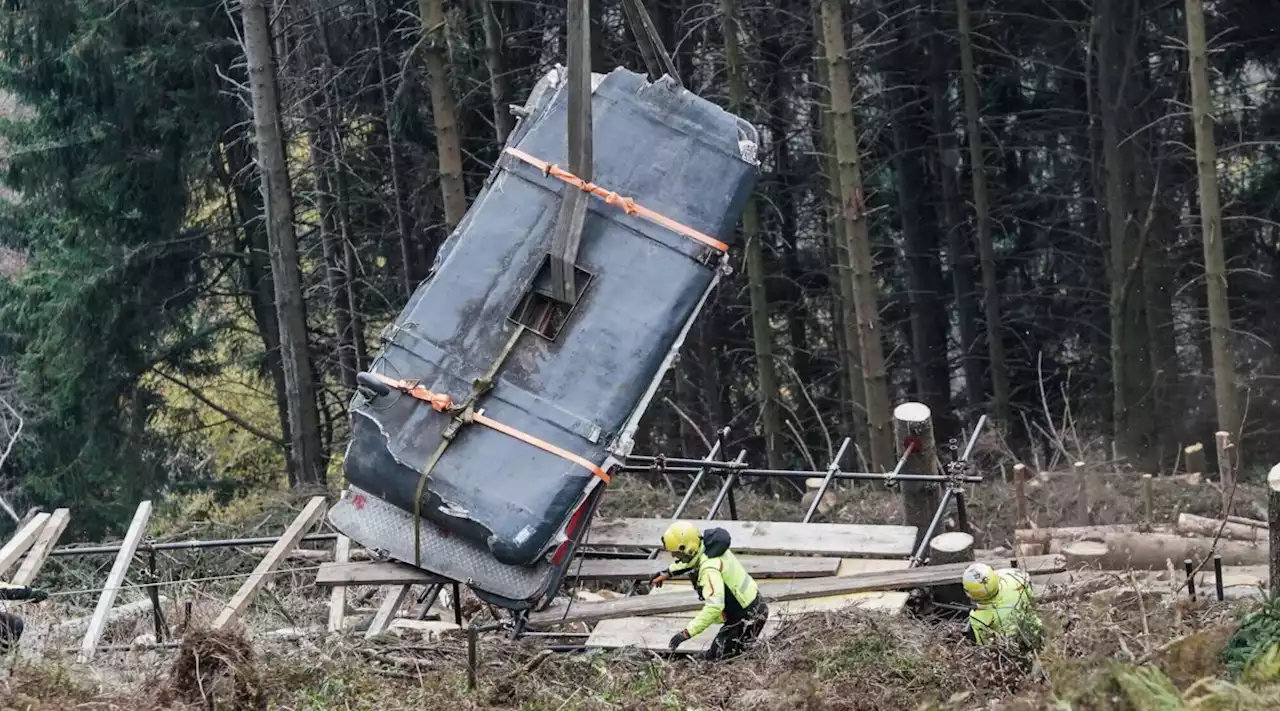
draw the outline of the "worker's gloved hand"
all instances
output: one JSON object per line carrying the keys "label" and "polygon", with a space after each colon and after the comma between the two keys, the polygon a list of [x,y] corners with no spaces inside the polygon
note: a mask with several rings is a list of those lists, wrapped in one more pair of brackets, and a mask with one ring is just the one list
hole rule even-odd
{"label": "worker's gloved hand", "polygon": [[672,637],[669,643],[669,647],[673,652],[680,644],[689,639],[689,636],[687,630],[682,630]]}
{"label": "worker's gloved hand", "polygon": [[661,587],[664,582],[668,579],[668,571],[664,570],[658,573],[657,573],[655,577],[651,579],[650,584],[655,587]]}
{"label": "worker's gloved hand", "polygon": [[43,589],[37,588],[30,588],[30,600],[33,602],[41,602],[49,598],[49,593]]}

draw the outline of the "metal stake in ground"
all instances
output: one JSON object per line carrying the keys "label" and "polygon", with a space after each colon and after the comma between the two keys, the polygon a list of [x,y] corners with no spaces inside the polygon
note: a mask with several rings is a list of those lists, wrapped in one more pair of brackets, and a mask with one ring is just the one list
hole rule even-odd
{"label": "metal stake in ground", "polygon": [[[896,407],[893,414],[895,437],[901,454],[905,460],[905,470],[927,475],[938,475],[938,468],[933,427],[929,408],[921,402],[907,402]],[[926,540],[925,535],[934,515],[940,508],[941,498],[938,485],[930,482],[904,482],[901,486],[903,509],[906,524],[917,527],[917,547]]]}

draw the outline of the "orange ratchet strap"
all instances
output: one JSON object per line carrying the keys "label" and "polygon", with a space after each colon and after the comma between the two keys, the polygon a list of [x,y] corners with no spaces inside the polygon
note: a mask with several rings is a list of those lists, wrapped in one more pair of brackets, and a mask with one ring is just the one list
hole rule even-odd
{"label": "orange ratchet strap", "polygon": [[[509,436],[585,468],[608,484],[612,478],[603,469],[584,458],[534,436],[511,427],[481,414],[472,414],[471,421]],[[454,404],[452,398],[447,394],[433,392],[412,381],[398,380],[376,373],[370,373],[378,380],[391,387],[429,404],[438,412],[449,413]]]}
{"label": "orange ratchet strap", "polygon": [[604,200],[607,204],[617,206],[629,215],[638,215],[689,238],[693,239],[722,252],[728,252],[728,245],[704,233],[689,227],[638,204],[633,198],[623,197],[596,184],[585,181],[573,174],[545,161],[541,160],[513,147],[506,147],[504,151],[538,169],[545,175],[554,177]]}

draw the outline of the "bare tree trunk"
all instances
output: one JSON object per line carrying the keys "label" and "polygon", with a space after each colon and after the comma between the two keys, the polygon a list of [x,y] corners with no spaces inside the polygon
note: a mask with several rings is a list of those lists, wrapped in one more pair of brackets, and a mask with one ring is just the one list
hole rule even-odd
{"label": "bare tree trunk", "polygon": [[1233,353],[1231,349],[1231,327],[1223,239],[1222,220],[1216,171],[1217,153],[1213,130],[1212,104],[1208,73],[1208,55],[1203,0],[1186,0],[1186,15],[1190,61],[1190,77],[1203,243],[1218,428],[1239,437],[1240,425]]}
{"label": "bare tree trunk", "polygon": [[[502,47],[503,29],[500,23],[493,0],[477,0],[476,7],[481,16],[485,43],[485,59],[489,77],[489,84],[496,138],[499,144],[505,144],[513,126],[513,119],[506,105],[509,92],[507,87],[506,68]],[[594,38],[598,35],[593,27],[591,37]],[[593,66],[604,66],[597,64],[593,61]]]}
{"label": "bare tree trunk", "polygon": [[1138,455],[1139,448],[1130,418],[1129,394],[1134,390],[1129,385],[1128,353],[1127,346],[1133,330],[1133,301],[1128,295],[1137,288],[1135,284],[1125,285],[1132,279],[1129,267],[1134,254],[1130,227],[1131,207],[1127,187],[1132,178],[1127,159],[1127,150],[1120,144],[1125,134],[1124,118],[1128,110],[1125,94],[1126,75],[1121,44],[1118,1],[1098,5],[1098,81],[1104,165],[1108,243],[1110,346],[1113,392],[1113,433],[1117,453],[1131,459]]}
{"label": "bare tree trunk", "polygon": [[942,279],[936,229],[930,220],[923,160],[927,139],[922,135],[923,109],[926,103],[919,68],[911,56],[921,49],[912,40],[916,26],[908,17],[898,18],[897,47],[888,57],[890,84],[894,88],[887,92],[892,119],[893,162],[901,224],[910,311],[909,317],[913,374],[916,387],[914,398],[926,404],[934,413],[935,425],[943,439],[950,435],[952,424],[947,330],[948,320],[941,298]]}
{"label": "bare tree trunk", "polygon": [[[827,222],[831,253],[834,257],[831,266],[831,279],[837,286],[834,302],[833,317],[838,326],[837,337],[838,356],[849,434],[855,437],[856,445],[863,459],[870,450],[870,442],[866,416],[865,384],[862,375],[861,350],[856,321],[852,285],[849,278],[850,264],[847,242],[844,237],[840,197],[839,169],[836,158],[834,123],[831,114],[830,88],[831,84],[829,67],[825,59],[825,45],[819,31],[816,38],[817,50],[816,73],[825,96],[820,95],[815,99],[822,108],[820,114],[823,166],[826,195]],[[813,3],[812,10],[814,27],[822,27],[821,7],[819,3]]]}
{"label": "bare tree trunk", "polygon": [[376,56],[375,61],[378,79],[378,89],[383,108],[382,124],[387,136],[387,147],[396,222],[403,268],[402,274],[405,297],[409,298],[429,265],[419,267],[418,251],[413,235],[406,205],[407,201],[401,179],[399,147],[392,117],[394,93],[391,89],[385,65],[384,48],[378,0],[367,0],[374,30]]}
{"label": "bare tree trunk", "polygon": [[296,462],[299,486],[323,484],[325,480],[325,459],[320,440],[320,426],[313,370],[309,359],[305,304],[302,295],[296,236],[294,230],[292,197],[281,128],[276,80],[271,53],[271,33],[264,0],[243,0],[242,5],[245,55],[249,73],[258,161],[266,210],[276,308],[279,320],[282,360],[289,409],[291,455]]}
{"label": "bare tree trunk", "polygon": [[[756,201],[750,197],[745,208],[742,221],[744,235],[754,349],[756,353],[758,398],[761,409],[767,459],[770,468],[781,468],[783,464],[781,453],[781,421],[778,404],[778,380],[765,284],[765,272],[760,242],[761,237]],[[725,20],[724,37],[729,86],[730,110],[740,115],[746,111],[744,65],[738,39],[737,12],[734,0],[721,0],[722,15]]]}
{"label": "bare tree trunk", "polygon": [[995,415],[998,425],[1008,430],[1013,427],[1009,381],[1003,343],[1003,333],[1000,298],[990,220],[985,158],[980,123],[980,110],[976,71],[973,53],[968,0],[957,0],[964,102],[972,177],[973,195],[985,309],[990,366],[990,376],[993,390]]}
{"label": "bare tree trunk", "polygon": [[841,4],[838,0],[821,0],[822,30],[831,86],[833,127],[835,133],[844,234],[851,260],[851,280],[860,340],[870,439],[870,463],[873,469],[887,469],[895,460],[888,386],[877,301],[877,285],[872,270],[872,256],[860,169],[859,148],[852,108],[851,79],[847,56]]}
{"label": "bare tree trunk", "polygon": [[931,38],[930,90],[933,113],[933,127],[938,145],[937,164],[943,207],[941,228],[946,233],[946,246],[950,262],[953,296],[957,314],[961,364],[969,408],[976,408],[985,402],[985,380],[982,363],[977,353],[980,313],[974,276],[974,257],[971,243],[964,232],[961,196],[956,172],[960,158],[953,128],[947,76],[948,56],[945,52],[945,38],[940,21]]}
{"label": "bare tree trunk", "polygon": [[312,0],[311,7],[318,51],[304,51],[303,56],[313,57],[312,62],[319,70],[321,86],[312,96],[310,112],[307,119],[312,156],[312,166],[315,176],[315,204],[320,216],[319,228],[326,271],[326,284],[334,313],[338,358],[343,386],[349,391],[356,389],[356,374],[359,369],[352,325],[352,306],[346,281],[344,245],[339,236],[339,223],[332,187],[330,166],[337,164],[337,136],[336,125],[339,121],[337,102],[334,96],[334,74],[328,40],[323,0]]}
{"label": "bare tree trunk", "polygon": [[433,115],[435,125],[441,186],[447,227],[450,232],[458,226],[466,212],[467,204],[462,168],[460,139],[455,99],[450,85],[446,58],[447,46],[445,34],[446,28],[442,0],[419,0],[420,17],[426,41],[426,63],[430,80]]}
{"label": "bare tree trunk", "polygon": [[297,484],[297,468],[289,446],[289,406],[281,356],[279,322],[274,304],[274,282],[271,275],[270,250],[263,221],[262,194],[253,183],[249,169],[252,159],[247,145],[248,137],[237,137],[227,141],[225,183],[233,196],[238,219],[243,233],[243,244],[247,257],[244,261],[245,276],[249,292],[250,307],[264,348],[264,365],[272,384],[284,444],[287,479],[291,487]]}

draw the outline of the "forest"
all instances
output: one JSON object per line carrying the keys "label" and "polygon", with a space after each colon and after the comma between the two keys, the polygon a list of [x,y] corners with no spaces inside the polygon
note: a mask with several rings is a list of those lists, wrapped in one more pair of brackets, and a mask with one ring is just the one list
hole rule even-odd
{"label": "forest", "polygon": [[[941,441],[960,436],[984,413],[999,430],[983,446],[1038,466],[1084,457],[1154,474],[1176,470],[1183,446],[1231,431],[1249,477],[1275,463],[1280,305],[1272,275],[1280,266],[1280,42],[1280,4],[1259,0],[858,0],[648,0],[645,4],[686,88],[742,116],[760,128],[761,177],[740,227],[745,244],[650,410],[636,451],[700,457],[717,428],[770,467],[824,467],[840,437],[856,437],[854,464],[879,471],[894,466],[888,423],[893,404],[918,399],[934,411]],[[2,0],[0,39],[0,493],[11,506],[76,504],[78,535],[114,531],[141,497],[196,492],[223,501],[253,489],[337,484],[355,375],[378,352],[384,330],[429,272],[437,250],[481,189],[534,81],[565,60],[566,3],[530,0]],[[646,68],[627,14],[619,0],[591,1],[591,68]]]}

